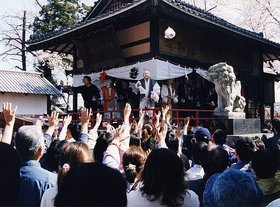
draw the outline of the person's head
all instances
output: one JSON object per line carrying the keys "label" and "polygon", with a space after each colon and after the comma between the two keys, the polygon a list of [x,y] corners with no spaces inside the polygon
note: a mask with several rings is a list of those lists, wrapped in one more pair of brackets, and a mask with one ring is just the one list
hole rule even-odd
{"label": "person's head", "polygon": [[23,126],[18,129],[15,142],[16,142],[16,148],[23,161],[36,160],[40,160],[44,153],[45,147],[44,142],[44,138],[43,134],[41,130],[38,126],[33,125],[31,126]]}
{"label": "person's head", "polygon": [[236,146],[236,154],[238,159],[242,161],[248,162],[251,161],[253,155],[255,150],[256,150],[256,146],[252,139],[248,137],[242,137],[237,141]]}
{"label": "person's head", "polygon": [[70,166],[70,168],[75,166],[81,163],[92,162],[93,162],[93,158],[89,149],[87,145],[81,142],[69,142],[65,143],[60,151],[59,158],[59,167],[58,165],[59,170],[57,184],[58,182],[58,190],[62,184],[63,180],[69,169]]}
{"label": "person's head", "polygon": [[195,135],[196,142],[197,141],[203,141],[207,143],[209,143],[210,139],[211,139],[211,135],[210,131],[206,128],[202,127],[200,127],[196,130]]}
{"label": "person's head", "polygon": [[127,202],[126,187],[126,182],[122,174],[116,170],[106,166],[100,163],[84,163],[71,168],[65,177],[61,187],[55,199],[55,206],[59,207],[62,206],[126,206]]}
{"label": "person's head", "polygon": [[273,121],[273,126],[274,130],[276,133],[280,133],[280,119],[278,118],[274,118]]}
{"label": "person's head", "polygon": [[150,71],[148,69],[144,69],[143,74],[144,79],[147,80],[150,78]]}
{"label": "person's head", "polygon": [[80,163],[89,162],[93,162],[93,158],[90,151],[88,147],[85,143],[81,142],[69,142],[65,143],[60,151],[59,160],[59,166],[61,167],[66,163],[70,165],[70,166],[79,164]]}
{"label": "person's head", "polygon": [[257,177],[257,178],[264,179],[273,178],[277,171],[278,167],[278,161],[276,156],[274,156],[274,154],[268,150],[259,150],[255,152],[252,161],[252,168],[254,171]]}
{"label": "person's head", "polygon": [[105,132],[101,134],[96,141],[96,143],[93,152],[95,161],[98,162],[102,163],[103,157],[103,155],[107,148],[110,142],[112,141],[113,137],[111,133],[110,133]]}
{"label": "person's head", "polygon": [[177,154],[170,150],[163,148],[152,150],[145,163],[143,171],[142,171],[140,180],[141,180],[143,185],[140,189],[144,195],[146,195],[148,199],[156,200],[160,199],[160,204],[168,206],[177,206],[181,205],[184,201],[184,196],[186,188],[184,184],[184,176],[185,174],[183,164],[181,160]]}
{"label": "person's head", "polygon": [[70,123],[67,128],[67,133],[66,135],[67,139],[75,138],[73,139],[78,140],[79,134],[79,125],[74,123]]}
{"label": "person's head", "polygon": [[41,165],[43,166],[43,167],[52,172],[55,171],[57,172],[58,171],[58,167],[59,157],[60,151],[64,144],[68,142],[64,140],[63,141],[59,140],[53,140],[50,145],[50,146],[47,150],[47,151],[44,155],[44,163],[46,166]]}
{"label": "person's head", "polygon": [[140,172],[143,168],[144,164],[146,160],[146,153],[140,147],[132,146],[124,153],[123,158],[123,165],[125,173],[126,178],[129,183],[134,183],[136,177]]}
{"label": "person's head", "polygon": [[16,150],[10,145],[0,142],[0,196],[0,206],[16,206],[16,202],[19,190],[20,182],[20,158]]}
{"label": "person's head", "polygon": [[176,136],[176,135],[173,130],[168,130],[166,135],[165,142],[168,148],[176,153],[178,153],[179,141],[179,140]]}
{"label": "person's head", "polygon": [[168,79],[167,82],[168,85],[172,85],[174,81],[174,79]]}
{"label": "person's head", "polygon": [[226,143],[227,139],[227,134],[224,130],[220,129],[216,130],[213,134],[213,139],[215,144],[219,145],[223,146],[222,145]]}
{"label": "person's head", "polygon": [[130,137],[129,146],[136,146],[140,147],[141,145],[141,139],[138,133],[130,133]]}
{"label": "person's head", "polygon": [[203,195],[204,206],[217,206],[236,207],[240,206],[245,207],[243,206],[250,207],[259,206],[263,201],[263,194],[261,190],[258,185],[250,175],[239,170],[229,168],[222,173],[218,173],[211,176],[207,181]]}
{"label": "person's head", "polygon": [[216,145],[211,145],[208,149],[208,150],[205,156],[202,161],[202,166],[204,170],[206,176],[209,177],[216,173],[222,173],[229,165],[229,156],[227,152],[222,146]]}
{"label": "person's head", "polygon": [[201,165],[204,159],[206,159],[206,158],[208,151],[208,144],[205,142],[200,141],[198,142],[197,142],[192,145],[191,152],[191,157],[195,164],[200,165]]}
{"label": "person's head", "polygon": [[91,84],[91,80],[92,81],[90,76],[84,76],[82,80],[85,85]]}
{"label": "person's head", "polygon": [[254,142],[256,146],[256,150],[263,149],[265,149],[265,145],[261,138],[258,136],[254,136],[256,137],[252,137],[252,139]]}

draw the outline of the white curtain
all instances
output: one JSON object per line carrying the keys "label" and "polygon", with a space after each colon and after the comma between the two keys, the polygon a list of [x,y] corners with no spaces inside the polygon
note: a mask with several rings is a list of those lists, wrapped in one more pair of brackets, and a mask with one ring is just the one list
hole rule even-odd
{"label": "white curtain", "polygon": [[[176,65],[168,62],[169,61],[165,61],[157,59],[152,59],[144,62],[140,62],[130,65],[117,68],[109,69],[111,70],[106,70],[107,76],[110,76],[116,78],[128,80],[139,80],[143,78],[143,70],[145,69],[149,69],[151,73],[151,78],[157,80],[164,80],[186,76],[192,72],[193,72],[193,68],[187,68],[180,65]],[[87,74],[74,75],[73,80],[73,86],[78,86],[83,84],[82,81],[83,77],[86,75],[91,77],[94,84],[96,85],[100,85],[99,79],[100,75],[100,72],[97,73]],[[207,72],[208,71],[197,68],[195,69],[198,74],[204,78],[207,76]],[[132,69],[135,68],[138,70],[138,74],[136,78],[132,78],[130,75],[131,69]]]}

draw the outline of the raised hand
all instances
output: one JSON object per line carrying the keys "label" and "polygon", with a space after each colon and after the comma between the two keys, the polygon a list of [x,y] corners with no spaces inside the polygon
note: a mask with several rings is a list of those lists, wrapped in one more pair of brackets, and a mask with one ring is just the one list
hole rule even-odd
{"label": "raised hand", "polygon": [[63,140],[66,139],[67,129],[69,125],[72,121],[72,116],[70,115],[68,115],[64,117],[63,122],[63,126],[59,134],[59,140]]}
{"label": "raised hand", "polygon": [[39,127],[41,130],[41,128],[43,125],[44,121],[44,117],[43,116],[39,116],[39,117],[36,121],[35,125]]}
{"label": "raised hand", "polygon": [[83,108],[81,111],[81,133],[88,134],[88,127],[91,116],[90,110],[86,108]]}
{"label": "raised hand", "polygon": [[155,127],[157,128],[158,127],[160,122],[161,113],[159,110],[157,114],[155,114],[156,118],[156,122]]}
{"label": "raised hand", "polygon": [[55,111],[52,111],[50,117],[48,114],[47,118],[48,118],[49,127],[54,127],[55,129],[58,125],[59,121],[58,117],[59,115],[59,113]]}
{"label": "raised hand", "polygon": [[96,122],[95,126],[99,126],[97,128],[99,127],[102,121],[102,114],[97,113],[96,116]]}
{"label": "raised hand", "polygon": [[8,102],[4,103],[3,102],[2,110],[3,108],[3,114],[5,122],[5,127],[3,135],[1,140],[0,141],[9,144],[11,144],[12,137],[15,120],[15,117],[17,108],[16,106],[14,110],[12,110],[12,104]]}
{"label": "raised hand", "polygon": [[131,105],[128,103],[126,103],[124,110],[124,124],[129,125],[129,119],[132,109],[131,110]]}
{"label": "raised hand", "polygon": [[12,108],[12,104],[8,102],[4,103],[3,103],[2,109],[3,107],[3,113],[6,126],[7,125],[13,125],[15,121],[15,116],[17,108],[17,105],[13,111]]}
{"label": "raised hand", "polygon": [[128,125],[124,125],[124,124],[120,126],[116,129],[115,138],[116,139],[120,142],[121,142],[129,138],[130,136],[130,126]]}
{"label": "raised hand", "polygon": [[163,127],[159,128],[161,127],[158,127],[156,132],[156,136],[158,143],[165,146],[166,145],[165,140],[168,128],[167,124],[165,123],[164,122]]}
{"label": "raised hand", "polygon": [[166,120],[166,115],[168,112],[170,108],[167,104],[165,107],[162,107],[162,120]]}
{"label": "raised hand", "polygon": [[186,117],[184,120],[184,126],[183,131],[183,135],[187,135],[188,131],[189,124],[190,120],[190,117]]}
{"label": "raised hand", "polygon": [[68,115],[64,117],[63,122],[63,126],[68,126],[72,121],[72,116],[70,115]]}

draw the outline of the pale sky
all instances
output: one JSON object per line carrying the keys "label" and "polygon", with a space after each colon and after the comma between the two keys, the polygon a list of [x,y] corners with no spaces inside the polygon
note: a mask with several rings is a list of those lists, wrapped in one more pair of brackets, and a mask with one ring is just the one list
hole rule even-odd
{"label": "pale sky", "polygon": [[[1,33],[6,24],[3,19],[4,16],[10,16],[14,14],[22,15],[23,17],[23,11],[26,10],[27,12],[27,20],[32,20],[34,16],[38,14],[38,12],[40,9],[36,4],[34,0],[0,0],[0,39],[2,38],[2,34]],[[20,65],[19,63],[11,60],[5,61],[1,60],[3,56],[0,56],[0,69],[10,69],[15,68],[16,65]],[[27,64],[27,70],[33,70],[32,66],[33,58],[29,56],[28,55],[28,60],[29,64]],[[1,54],[7,50],[8,48],[0,42],[0,54]],[[81,1],[85,3],[88,5],[93,5],[96,0],[83,0]],[[47,0],[39,0],[39,2],[43,4],[42,5],[46,4]]]}

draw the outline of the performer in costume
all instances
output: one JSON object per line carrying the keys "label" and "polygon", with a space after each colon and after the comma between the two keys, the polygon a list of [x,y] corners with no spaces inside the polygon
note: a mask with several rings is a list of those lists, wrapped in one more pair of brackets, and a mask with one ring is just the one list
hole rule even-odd
{"label": "performer in costume", "polygon": [[[147,69],[146,68],[143,72],[143,79],[139,80],[135,85],[136,89],[138,89],[140,93],[140,101],[139,108],[141,109],[150,108],[154,108],[156,103],[159,101],[160,87],[157,82],[157,81],[150,78],[150,71]],[[147,115],[150,117],[152,117],[152,111],[149,111]]]}

